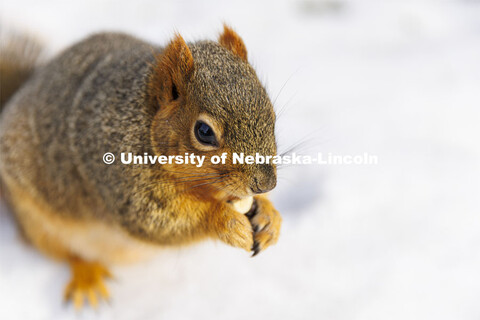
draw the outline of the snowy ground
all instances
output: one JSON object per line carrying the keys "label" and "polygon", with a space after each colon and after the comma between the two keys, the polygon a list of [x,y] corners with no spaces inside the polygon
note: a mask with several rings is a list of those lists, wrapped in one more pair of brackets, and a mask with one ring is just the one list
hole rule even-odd
{"label": "snowy ground", "polygon": [[158,43],[165,43],[176,29],[188,40],[217,37],[222,21],[228,21],[244,38],[252,61],[266,83],[273,98],[281,91],[275,105],[283,111],[278,124],[281,150],[306,137],[311,137],[303,151],[345,154],[369,153],[378,155],[380,164],[369,166],[304,166],[281,169],[279,186],[271,196],[284,217],[282,236],[278,244],[255,258],[220,243],[205,243],[193,247],[164,251],[153,261],[133,266],[113,268],[117,281],[110,283],[112,302],[96,311],[88,310],[76,315],[72,307],[60,304],[63,288],[69,277],[68,267],[48,260],[21,242],[3,205],[0,216],[0,319],[379,319],[480,319],[480,143],[480,1],[373,1],[363,0],[241,1],[233,4],[222,1],[68,1],[1,0],[1,23],[32,30],[44,39],[52,54],[89,33],[101,30],[123,30]]}

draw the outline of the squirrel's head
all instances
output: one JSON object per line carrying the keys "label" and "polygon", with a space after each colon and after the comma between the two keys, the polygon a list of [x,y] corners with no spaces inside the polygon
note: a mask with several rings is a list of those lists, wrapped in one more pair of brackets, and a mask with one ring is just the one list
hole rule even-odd
{"label": "squirrel's head", "polygon": [[[200,156],[205,155],[206,159],[202,167],[189,164],[162,166],[173,175],[172,181],[189,186],[192,191],[208,196],[232,198],[240,198],[269,191],[276,186],[276,167],[272,164],[232,164],[232,153],[248,155],[276,156],[275,127],[275,115],[271,101],[252,67],[248,62],[246,48],[241,38],[229,27],[225,26],[218,42],[206,41],[186,44],[181,36],[177,35],[159,56],[149,82],[150,94],[157,109],[151,129],[151,140],[153,149],[156,154],[169,155],[183,155],[193,153]],[[211,164],[211,156],[227,153],[228,157],[225,164]]]}

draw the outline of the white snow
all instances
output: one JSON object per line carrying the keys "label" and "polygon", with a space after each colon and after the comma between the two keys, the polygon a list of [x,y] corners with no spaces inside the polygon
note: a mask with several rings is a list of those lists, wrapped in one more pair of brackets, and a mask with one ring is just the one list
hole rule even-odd
{"label": "white snow", "polygon": [[245,253],[218,243],[208,242],[186,248],[165,250],[153,261],[130,266],[112,267],[117,280],[109,283],[112,301],[95,311],[87,309],[78,314],[61,303],[63,288],[69,277],[68,266],[47,259],[22,242],[4,205],[0,217],[0,319],[403,319],[480,319],[480,142],[480,2],[472,0],[414,1],[349,0],[255,1],[64,1],[2,0],[0,16],[3,25],[32,30],[41,37],[50,49],[50,55],[94,31],[123,30],[157,43],[166,43],[176,29],[189,41],[216,37],[223,21],[230,23],[245,40],[251,61],[265,81],[278,110],[284,108],[278,122],[280,152],[300,140],[306,140],[305,153],[378,154],[380,164],[368,166],[302,166],[281,168],[278,187],[271,196],[285,220],[279,244],[252,259]]}

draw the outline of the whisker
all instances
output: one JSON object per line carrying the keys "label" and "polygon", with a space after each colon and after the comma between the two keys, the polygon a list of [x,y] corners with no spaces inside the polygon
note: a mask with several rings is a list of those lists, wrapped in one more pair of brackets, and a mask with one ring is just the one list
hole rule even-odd
{"label": "whisker", "polygon": [[298,68],[297,70],[292,73],[284,83],[276,96],[273,102],[273,104],[274,106],[276,102],[281,93],[288,83],[299,70]]}
{"label": "whisker", "polygon": [[294,94],[283,104],[284,105],[277,110],[279,111],[276,111],[276,120],[280,119],[283,114],[284,114],[292,100],[296,97],[296,94]]}
{"label": "whisker", "polygon": [[226,176],[224,177],[222,177],[216,180],[217,181],[203,183],[195,185],[190,188],[185,191],[187,191],[191,189],[199,187],[205,185],[212,185],[216,183],[218,183],[222,181],[227,178]]}

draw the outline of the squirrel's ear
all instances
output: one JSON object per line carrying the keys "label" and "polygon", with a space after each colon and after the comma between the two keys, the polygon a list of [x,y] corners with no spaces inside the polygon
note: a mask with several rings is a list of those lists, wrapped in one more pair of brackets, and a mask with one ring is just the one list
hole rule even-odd
{"label": "squirrel's ear", "polygon": [[161,104],[167,103],[176,100],[181,95],[185,94],[185,85],[194,70],[194,63],[192,54],[190,50],[181,35],[176,34],[174,38],[157,58],[156,64],[149,85],[158,101]]}
{"label": "squirrel's ear", "polygon": [[243,41],[239,35],[231,28],[224,23],[224,32],[220,35],[219,40],[220,45],[221,45],[239,57],[246,62],[248,62],[247,57],[247,52],[246,47]]}

